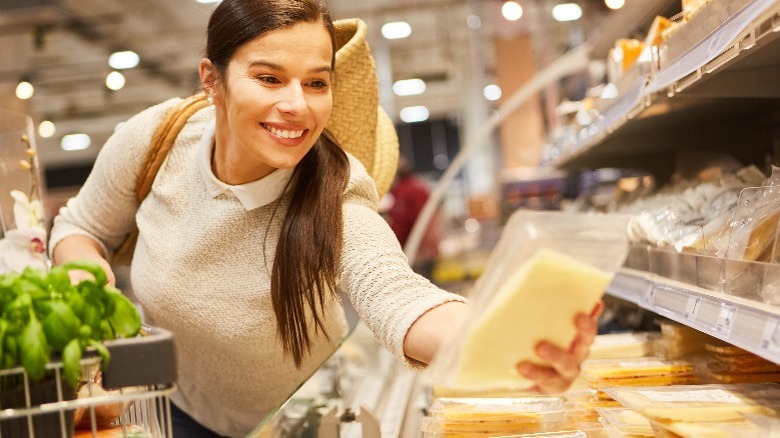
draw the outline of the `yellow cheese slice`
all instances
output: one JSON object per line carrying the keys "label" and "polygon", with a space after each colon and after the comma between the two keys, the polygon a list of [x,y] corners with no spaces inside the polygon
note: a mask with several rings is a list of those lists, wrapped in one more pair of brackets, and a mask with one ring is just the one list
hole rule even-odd
{"label": "yellow cheese slice", "polygon": [[504,282],[496,292],[492,300],[464,339],[451,383],[454,387],[479,389],[530,386],[531,382],[521,377],[515,368],[518,362],[526,360],[541,364],[534,347],[541,341],[545,340],[567,349],[576,334],[574,319],[577,313],[588,313],[597,303],[613,275],[561,253],[541,248]]}

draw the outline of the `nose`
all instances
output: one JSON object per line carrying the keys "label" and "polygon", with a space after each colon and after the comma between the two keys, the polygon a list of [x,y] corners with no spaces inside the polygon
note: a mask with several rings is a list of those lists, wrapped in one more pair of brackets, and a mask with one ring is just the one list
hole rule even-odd
{"label": "nose", "polygon": [[306,99],[302,85],[299,83],[291,83],[282,90],[282,95],[277,106],[280,112],[288,113],[292,115],[299,116],[306,114],[308,108]]}

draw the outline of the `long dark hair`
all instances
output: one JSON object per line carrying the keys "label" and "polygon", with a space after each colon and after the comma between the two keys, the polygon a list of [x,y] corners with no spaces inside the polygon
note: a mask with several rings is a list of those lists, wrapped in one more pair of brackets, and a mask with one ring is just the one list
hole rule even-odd
{"label": "long dark hair", "polygon": [[[296,166],[291,183],[291,200],[281,228],[271,273],[271,294],[278,330],[285,353],[290,354],[299,368],[305,355],[310,352],[312,339],[306,309],[311,310],[315,334],[320,330],[329,338],[322,319],[325,296],[335,293],[342,246],[342,201],[349,174],[349,164],[345,152],[323,134],[312,148]],[[333,65],[335,61],[335,41],[333,24],[326,7],[317,0],[223,0],[214,10],[209,20],[206,51],[206,55],[224,79],[229,61],[240,46],[268,32],[303,22],[322,22],[330,34],[334,49]]]}

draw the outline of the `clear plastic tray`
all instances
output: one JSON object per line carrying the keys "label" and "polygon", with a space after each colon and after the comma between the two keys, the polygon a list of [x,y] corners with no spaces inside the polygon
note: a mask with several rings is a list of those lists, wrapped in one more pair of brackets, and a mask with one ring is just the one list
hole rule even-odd
{"label": "clear plastic tray", "polygon": [[683,421],[687,422],[716,421],[730,421],[742,419],[741,412],[754,413],[773,414],[775,410],[767,406],[780,405],[780,385],[768,384],[742,384],[724,385],[720,384],[633,388],[621,387],[604,389],[608,394],[624,406],[641,413],[653,421]]}
{"label": "clear plastic tray", "polygon": [[610,435],[629,436],[653,436],[653,431],[650,421],[645,417],[636,411],[626,408],[600,408],[596,410],[600,416],[599,420],[609,432],[614,432]]}

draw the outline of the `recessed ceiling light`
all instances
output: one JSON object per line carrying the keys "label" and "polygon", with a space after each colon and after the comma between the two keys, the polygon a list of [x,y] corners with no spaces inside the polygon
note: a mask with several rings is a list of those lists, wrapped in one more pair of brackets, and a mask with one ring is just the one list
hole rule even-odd
{"label": "recessed ceiling light", "polygon": [[87,149],[91,143],[91,139],[88,134],[80,133],[64,135],[61,141],[61,148],[66,151],[71,151]]}
{"label": "recessed ceiling light", "polygon": [[48,120],[45,120],[40,123],[38,127],[38,131],[39,135],[43,138],[49,138],[53,136],[56,131],[56,127],[55,127],[54,123]]}
{"label": "recessed ceiling light", "polygon": [[572,3],[563,3],[555,6],[552,11],[553,18],[557,21],[561,22],[568,21],[574,21],[579,19],[582,15],[582,10],[578,4]]}
{"label": "recessed ceiling light", "polygon": [[124,75],[118,72],[114,71],[107,75],[105,83],[108,88],[115,91],[123,88],[126,82]]}
{"label": "recessed ceiling light", "polygon": [[502,14],[504,18],[510,21],[517,21],[522,17],[523,13],[523,9],[520,4],[513,0],[509,0],[504,3],[502,7]]}
{"label": "recessed ceiling light", "polygon": [[622,8],[625,4],[625,0],[605,0],[605,5],[611,9],[616,10]]}
{"label": "recessed ceiling light", "polygon": [[491,101],[495,101],[499,100],[502,96],[502,91],[500,87],[495,84],[491,84],[484,87],[483,91],[483,95],[487,100]]}
{"label": "recessed ceiling light", "polygon": [[16,95],[19,99],[25,100],[31,98],[34,93],[34,88],[32,84],[26,81],[22,81],[18,83],[15,91]]}
{"label": "recessed ceiling light", "polygon": [[387,39],[402,39],[408,37],[411,33],[412,29],[409,23],[401,21],[402,22],[392,22],[386,23],[382,26],[381,31],[382,35]]}
{"label": "recessed ceiling light", "polygon": [[400,80],[395,82],[392,87],[393,92],[398,96],[403,96],[418,95],[423,93],[426,89],[426,85],[424,81],[415,77],[414,79]]}
{"label": "recessed ceiling light", "polygon": [[429,118],[430,114],[429,110],[424,106],[413,106],[401,109],[399,115],[402,121],[409,123],[425,121]]}
{"label": "recessed ceiling light", "polygon": [[140,58],[135,52],[131,51],[122,51],[118,52],[115,52],[110,55],[108,62],[111,67],[115,69],[127,69],[135,67],[139,64]]}

